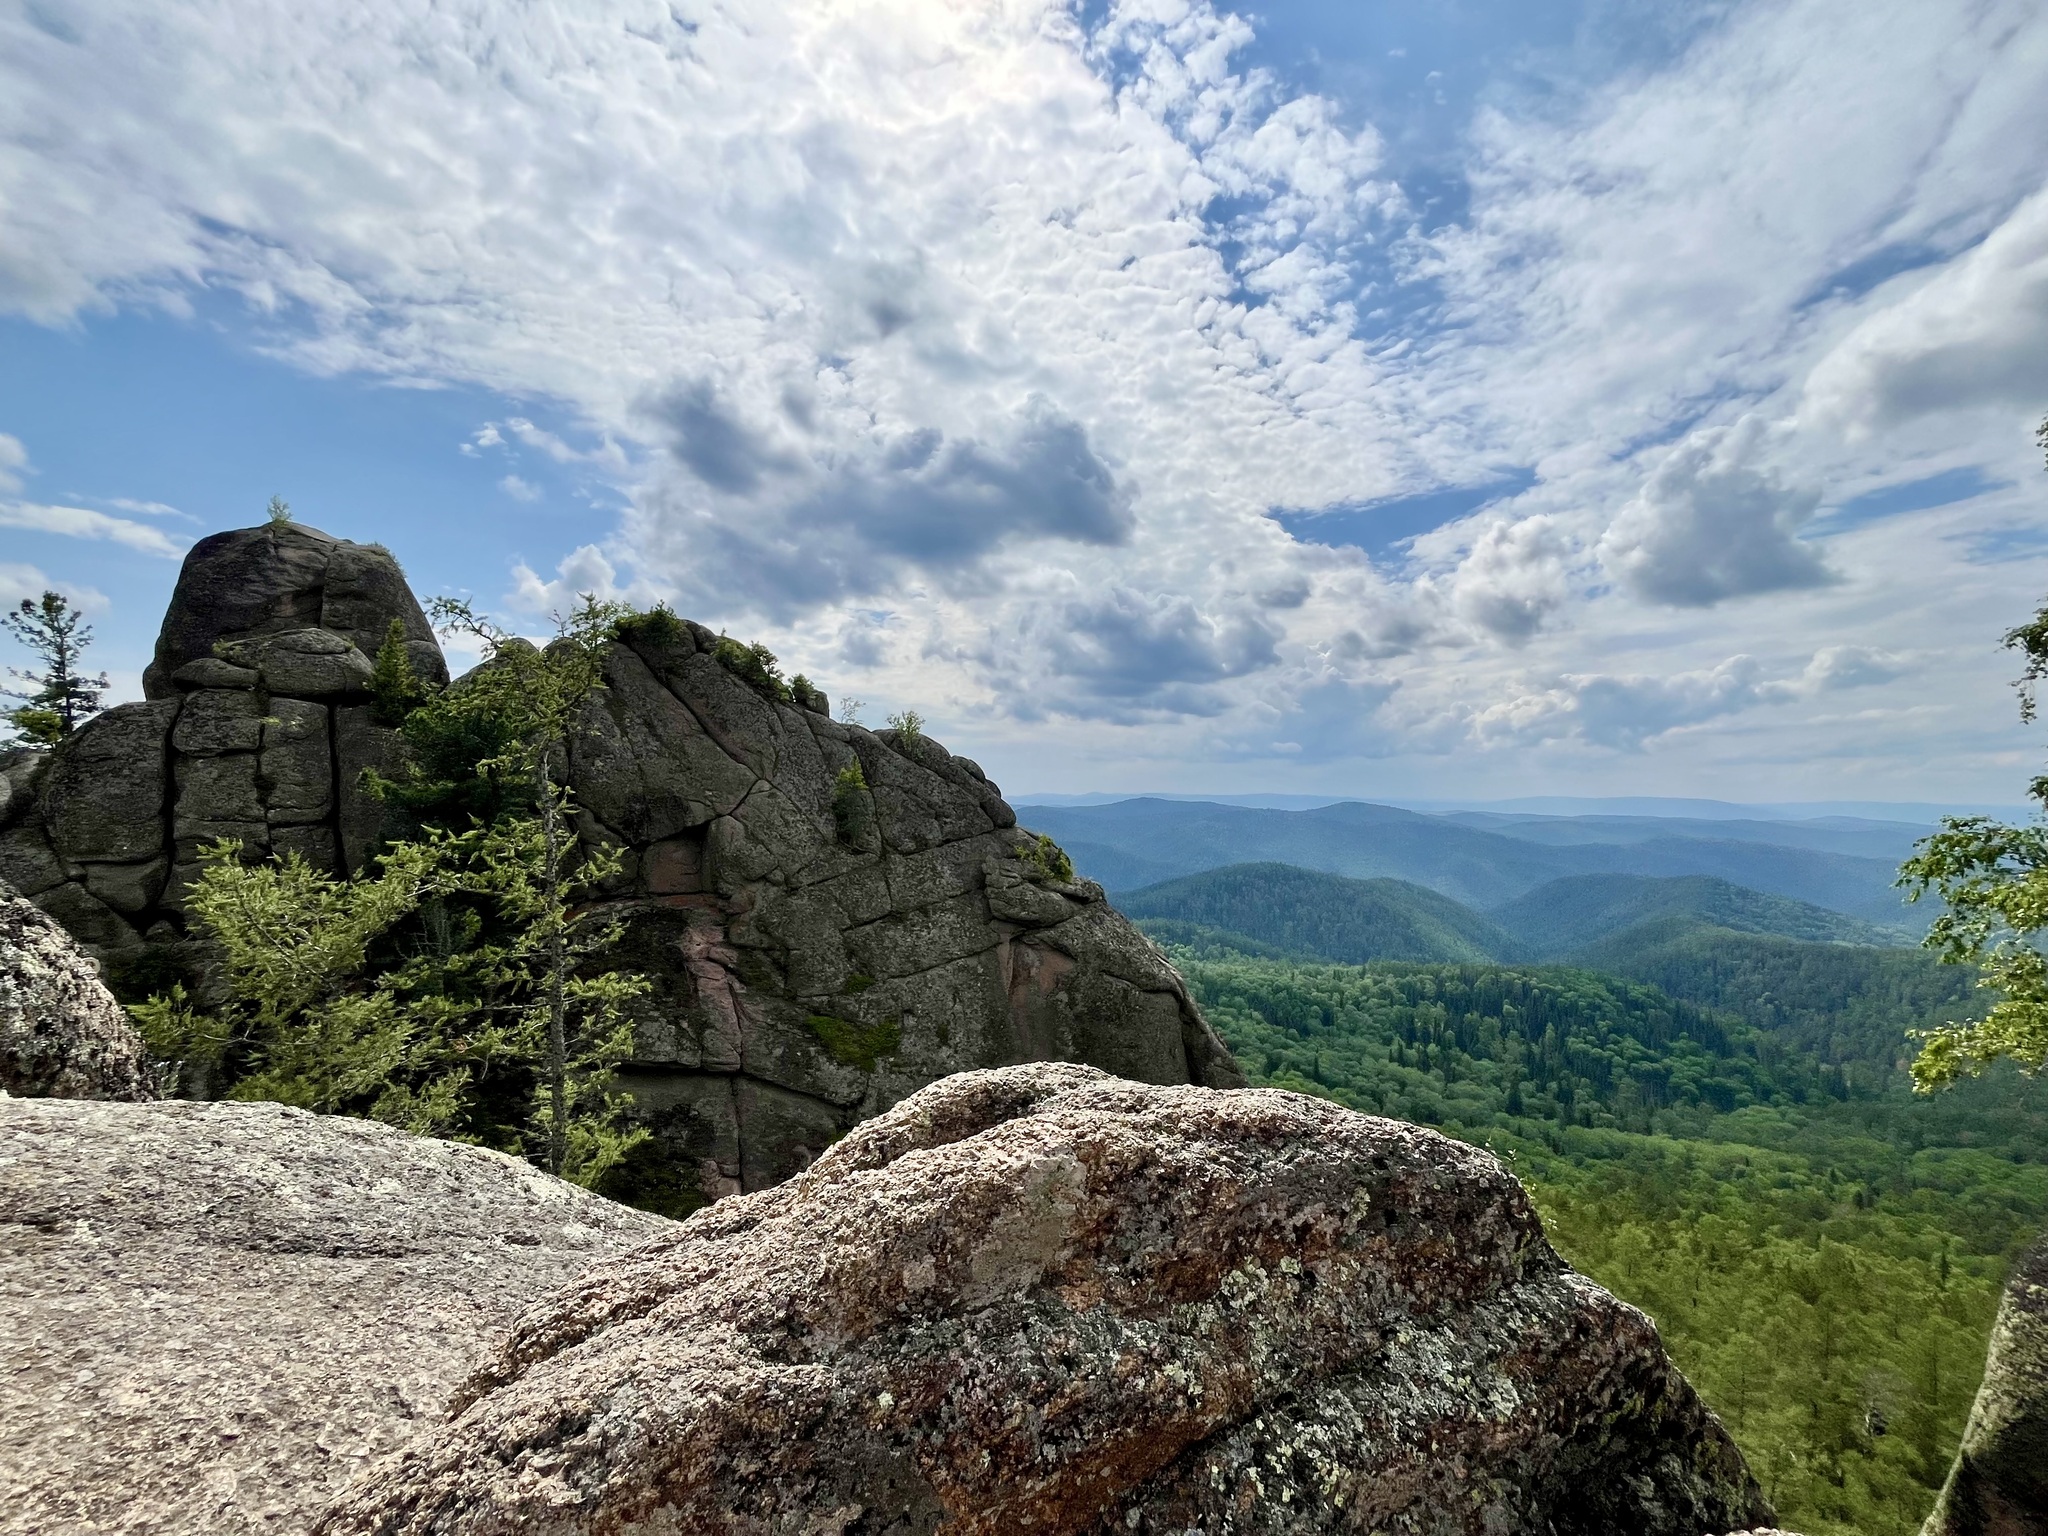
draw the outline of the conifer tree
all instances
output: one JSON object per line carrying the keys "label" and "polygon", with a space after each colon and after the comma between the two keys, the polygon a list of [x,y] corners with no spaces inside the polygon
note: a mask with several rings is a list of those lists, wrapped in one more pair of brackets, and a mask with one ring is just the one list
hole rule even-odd
{"label": "conifer tree", "polygon": [[63,594],[45,590],[39,602],[23,599],[15,611],[0,617],[0,626],[34,654],[41,666],[31,670],[9,667],[9,675],[30,687],[0,690],[6,696],[23,702],[5,716],[25,740],[42,745],[55,745],[101,709],[100,699],[110,682],[104,673],[93,677],[80,671],[80,655],[91,643],[93,632]]}
{"label": "conifer tree", "polygon": [[474,1140],[524,1154],[560,1176],[593,1187],[645,1138],[611,1084],[633,1041],[626,1005],[648,987],[643,977],[598,964],[620,937],[620,925],[588,910],[588,898],[619,872],[618,850],[580,845],[563,770],[579,712],[602,686],[602,650],[628,611],[586,598],[544,650],[499,628],[455,600],[432,605],[443,627],[481,640],[488,659],[458,686],[432,692],[412,673],[396,626],[378,653],[377,699],[417,749],[413,768],[400,780],[371,780],[370,788],[422,818],[418,833],[386,850],[373,873],[346,882],[313,870],[295,855],[266,865],[245,865],[232,842],[204,849],[207,868],[188,897],[188,910],[219,947],[230,1001],[205,1012],[177,989],[134,1010],[157,1053],[229,1081],[228,1093],[381,1119],[418,1132]]}

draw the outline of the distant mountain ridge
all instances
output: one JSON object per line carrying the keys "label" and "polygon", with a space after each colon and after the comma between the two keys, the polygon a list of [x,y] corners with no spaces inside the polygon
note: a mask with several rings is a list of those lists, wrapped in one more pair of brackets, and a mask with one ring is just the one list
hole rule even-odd
{"label": "distant mountain ridge", "polygon": [[1545,884],[1487,914],[1412,882],[1388,878],[1356,879],[1271,861],[1231,865],[1159,882],[1119,896],[1119,907],[1157,937],[1180,943],[1200,938],[1225,947],[1349,964],[1386,960],[1424,962],[1538,962],[1588,964],[1626,974],[1638,941],[1663,943],[1696,930],[1765,936],[1810,944],[1881,946],[1897,943],[1895,933],[1824,908],[1700,876],[1660,878],[1625,875],[1568,876]]}
{"label": "distant mountain ridge", "polygon": [[1907,931],[1914,917],[1891,886],[1915,828],[1835,827],[1793,822],[1785,833],[1807,846],[1764,840],[1774,823],[1738,825],[1739,836],[1720,836],[1721,823],[1665,818],[1498,818],[1486,825],[1356,801],[1303,810],[1262,809],[1202,802],[1138,799],[1097,806],[1028,808],[1022,822],[1059,840],[1082,872],[1118,893],[1232,864],[1277,862],[1357,879],[1391,878],[1419,884],[1482,912],[1503,905],[1553,880],[1573,875],[1706,876]]}

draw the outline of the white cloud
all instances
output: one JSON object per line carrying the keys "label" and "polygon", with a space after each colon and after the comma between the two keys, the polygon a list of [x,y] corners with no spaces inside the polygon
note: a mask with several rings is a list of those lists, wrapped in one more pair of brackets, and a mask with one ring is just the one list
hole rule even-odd
{"label": "white cloud", "polygon": [[0,494],[11,494],[19,491],[22,486],[22,473],[27,470],[29,463],[27,452],[20,440],[8,434],[0,433]]}
{"label": "white cloud", "polygon": [[1600,543],[1599,556],[1621,581],[1649,601],[1680,606],[1708,606],[1731,598],[1823,585],[1832,578],[1818,550],[1799,541],[1798,534],[1820,503],[1819,491],[1788,484],[1761,463],[1765,433],[1752,416],[1731,428],[1704,428],[1670,451],[1651,473],[1641,492],[1623,508]]}
{"label": "white cloud", "polygon": [[1596,673],[1564,675],[1543,686],[1473,713],[1470,727],[1477,740],[1504,742],[1573,737],[1596,745],[1633,751],[1659,736],[1766,705],[1802,703],[1823,694],[1886,683],[1902,674],[1901,659],[1863,646],[1824,647],[1794,678],[1768,679],[1762,664],[1750,655],[1731,656],[1713,668],[1664,676]]}
{"label": "white cloud", "polygon": [[0,503],[0,526],[80,538],[113,542],[149,554],[175,559],[183,555],[184,548],[155,527],[88,509],[14,501]]}
{"label": "white cloud", "polygon": [[[2016,570],[1956,581],[1962,546],[1864,534],[1802,539],[1817,495],[1908,476],[1930,446],[1852,434],[1936,399],[1968,406],[1950,449],[1981,463],[2037,374],[2048,18],[2025,0],[1754,0],[1729,5],[1667,66],[1561,85],[1539,112],[1488,111],[1472,135],[1470,217],[1429,228],[1390,176],[1382,134],[1342,104],[1289,92],[1238,62],[1252,23],[1188,0],[1114,0],[1091,33],[1060,0],[761,0],[744,15],[653,0],[593,0],[535,25],[514,5],[391,0],[280,13],[246,0],[104,0],[60,32],[16,27],[0,70],[0,309],[54,322],[106,303],[179,305],[197,284],[245,296],[260,344],[306,368],[491,388],[523,403],[459,445],[473,459],[501,452],[506,494],[537,498],[532,453],[631,499],[615,530],[553,498],[571,555],[552,578],[518,567],[518,601],[539,611],[585,590],[667,593],[710,623],[757,627],[819,672],[853,665],[878,696],[926,699],[1061,764],[1140,722],[1163,761],[1285,740],[1300,761],[1490,743],[1634,744],[1883,672],[1890,618],[1932,582],[1953,594],[1924,623],[1949,632],[2025,585]],[[1406,566],[1294,542],[1264,514],[1495,482],[1520,469],[1525,494],[1414,542]],[[1769,591],[1736,610],[1768,637],[1734,639],[1712,605]],[[153,530],[109,517],[65,531],[134,541]]]}
{"label": "white cloud", "polygon": [[1904,658],[1879,648],[1857,645],[1837,645],[1825,647],[1816,652],[1803,675],[1795,694],[1818,694],[1886,683],[1904,674],[1908,666]]}
{"label": "white cloud", "polygon": [[2035,412],[2048,400],[2048,190],[2029,198],[1978,245],[1893,302],[1869,315],[1835,346],[1807,378],[1805,393],[1817,420],[1841,420],[1865,432],[1919,416],[1953,412],[1987,404]]}
{"label": "white cloud", "polygon": [[620,581],[618,568],[605,552],[595,545],[583,545],[559,562],[553,579],[543,579],[524,562],[517,563],[513,569],[514,586],[506,601],[514,607],[534,615],[568,614],[586,596],[605,602],[622,601],[645,607],[659,600],[660,594],[641,584]]}
{"label": "white cloud", "polygon": [[24,600],[37,601],[46,590],[61,590],[76,609],[89,614],[103,612],[108,606],[108,598],[96,588],[78,583],[55,581],[36,566],[9,562],[0,562],[0,609],[13,610]]}
{"label": "white cloud", "polygon": [[120,510],[143,516],[170,518],[195,523],[200,520],[194,516],[166,503],[125,498],[109,498],[105,504]]}

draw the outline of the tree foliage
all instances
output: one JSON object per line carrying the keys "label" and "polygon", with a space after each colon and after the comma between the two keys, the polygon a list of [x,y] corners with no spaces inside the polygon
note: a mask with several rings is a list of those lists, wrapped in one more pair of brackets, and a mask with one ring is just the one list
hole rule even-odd
{"label": "tree foliage", "polygon": [[64,595],[47,589],[38,601],[23,599],[16,610],[0,617],[0,625],[36,657],[38,665],[32,669],[8,668],[9,675],[28,687],[0,690],[5,696],[22,702],[5,716],[24,740],[41,745],[55,745],[101,708],[100,699],[110,683],[105,673],[90,677],[80,669],[81,654],[92,642],[92,631]]}
{"label": "tree foliage", "polygon": [[[1946,962],[1977,965],[1981,973],[1980,986],[1998,995],[1980,1022],[1955,1022],[1926,1034],[1912,1074],[1921,1091],[1933,1091],[1980,1072],[1991,1062],[2010,1059],[2032,1074],[2048,1066],[2048,960],[2037,937],[2048,930],[2048,819],[2017,827],[1981,817],[1946,818],[1940,832],[1919,844],[1915,856],[1902,866],[1900,880],[1912,901],[1936,893],[1947,908],[1932,924],[1925,943]],[[2048,677],[2048,602],[2030,620],[2005,634],[2003,644],[2024,658],[2016,684],[2022,721],[2037,719],[2037,686]],[[2048,817],[2048,773],[2033,778],[2028,792]],[[2048,451],[2048,418],[2044,418],[2036,438]]]}
{"label": "tree foliage", "polygon": [[384,852],[374,874],[344,882],[291,858],[251,866],[234,843],[215,844],[188,902],[193,918],[217,945],[226,1000],[203,1009],[177,989],[135,1010],[157,1051],[230,1079],[235,1096],[279,1099],[327,1112],[362,1114],[422,1132],[473,1140],[528,1156],[568,1179],[595,1186],[646,1136],[630,1126],[612,1074],[632,1048],[628,1003],[647,989],[643,978],[601,964],[621,931],[589,903],[621,867],[617,849],[578,842],[573,794],[561,780],[580,712],[602,687],[603,649],[626,610],[585,598],[544,650],[499,628],[457,600],[434,604],[436,619],[482,643],[487,661],[455,687],[432,692],[412,672],[396,625],[380,649],[374,689],[416,751],[407,773],[372,787],[418,817],[418,832]]}

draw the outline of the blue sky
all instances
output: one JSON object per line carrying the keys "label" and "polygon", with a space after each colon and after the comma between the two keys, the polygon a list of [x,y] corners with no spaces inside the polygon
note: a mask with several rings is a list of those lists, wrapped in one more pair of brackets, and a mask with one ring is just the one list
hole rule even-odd
{"label": "blue sky", "polygon": [[2038,738],[2015,723],[1997,638],[2048,592],[2048,482],[2030,434],[2048,402],[2048,22],[2034,5],[1989,0],[1281,5],[1238,12],[1176,0],[690,4],[373,0],[326,17],[231,1],[0,4],[0,596],[59,585],[92,607],[102,661],[133,692],[183,547],[284,495],[307,523],[394,548],[421,592],[462,591],[526,626],[579,589],[655,599],[769,644],[873,718],[908,704],[1015,790],[1157,789],[1423,795],[1671,793],[1757,799],[2010,800],[2037,765]]}

